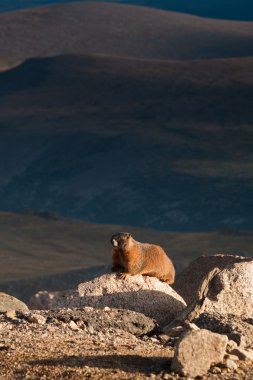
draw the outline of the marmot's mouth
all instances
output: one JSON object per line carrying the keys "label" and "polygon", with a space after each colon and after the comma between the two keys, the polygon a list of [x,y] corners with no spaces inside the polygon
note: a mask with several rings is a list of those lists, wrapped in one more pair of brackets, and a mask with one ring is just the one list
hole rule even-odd
{"label": "marmot's mouth", "polygon": [[117,247],[118,245],[118,244],[117,240],[113,239],[112,240],[111,242],[114,247]]}

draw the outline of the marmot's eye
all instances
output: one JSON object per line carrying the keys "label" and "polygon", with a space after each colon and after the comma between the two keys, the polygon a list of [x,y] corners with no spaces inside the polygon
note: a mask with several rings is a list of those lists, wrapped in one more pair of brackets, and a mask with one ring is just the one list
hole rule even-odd
{"label": "marmot's eye", "polygon": [[127,234],[127,239],[131,238],[130,237],[130,234]]}

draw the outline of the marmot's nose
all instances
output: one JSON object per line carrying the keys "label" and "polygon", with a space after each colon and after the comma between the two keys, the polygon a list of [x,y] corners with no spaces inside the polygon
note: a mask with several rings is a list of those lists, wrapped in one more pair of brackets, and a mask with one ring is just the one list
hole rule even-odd
{"label": "marmot's nose", "polygon": [[118,245],[118,244],[117,240],[113,239],[112,238],[111,242],[114,247],[117,247]]}

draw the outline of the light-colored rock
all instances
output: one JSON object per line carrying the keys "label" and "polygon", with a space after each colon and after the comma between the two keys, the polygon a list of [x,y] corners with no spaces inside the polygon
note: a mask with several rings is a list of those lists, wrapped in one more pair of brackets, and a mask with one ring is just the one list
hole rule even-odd
{"label": "light-colored rock", "polygon": [[235,348],[239,347],[238,346],[236,342],[232,340],[229,340],[227,346],[226,351],[229,353]]}
{"label": "light-colored rock", "polygon": [[189,377],[201,376],[207,373],[211,366],[219,363],[223,360],[228,340],[227,336],[214,333],[204,329],[202,330],[189,332],[180,339],[175,348],[175,354],[172,363],[172,370],[184,376],[191,376]]}
{"label": "light-colored rock", "polygon": [[203,312],[212,313],[218,313],[222,315],[232,314],[239,317],[248,318],[252,318],[253,308],[253,259],[249,260],[249,261],[232,264],[224,269],[214,277],[210,285],[208,293],[203,305],[202,310]]}
{"label": "light-colored rock", "polygon": [[0,292],[0,312],[7,312],[12,310],[19,311],[25,313],[29,311],[29,310],[26,304],[14,297],[5,293]]}
{"label": "light-colored rock", "polygon": [[235,370],[239,367],[238,366],[234,360],[230,359],[226,359],[224,362],[224,366],[225,364],[226,368],[232,369],[230,370]]}
{"label": "light-colored rock", "polygon": [[222,371],[220,367],[215,366],[211,368],[210,372],[214,374],[220,374]]}
{"label": "light-colored rock", "polygon": [[6,315],[7,318],[11,320],[15,320],[19,318],[17,318],[16,311],[14,310],[8,310],[5,315]]}
{"label": "light-colored rock", "polygon": [[191,262],[189,266],[179,274],[176,277],[175,283],[173,287],[183,298],[188,305],[197,298],[199,289],[204,280],[207,276],[209,272],[216,268],[222,270],[228,266],[237,263],[244,262],[246,261],[245,257],[232,255],[218,254],[208,256],[202,256]]}
{"label": "light-colored rock", "polygon": [[79,307],[91,306],[97,308],[111,307],[110,308],[126,309],[142,313],[147,316],[155,319],[161,326],[165,325],[175,318],[186,306],[184,300],[166,283],[159,281],[157,278],[139,275],[135,276],[130,276],[125,279],[120,279],[118,275],[114,273],[109,273],[97,277],[92,280],[79,284],[77,291],[67,292],[62,297],[53,299],[51,303],[51,308],[74,307],[81,308]]}
{"label": "light-colored rock", "polygon": [[238,347],[236,348],[234,348],[231,352],[231,354],[235,355],[241,360],[249,360],[253,361],[253,351],[251,350],[246,350],[242,348]]}
{"label": "light-colored rock", "polygon": [[68,325],[70,329],[74,331],[78,331],[79,329],[79,328],[76,323],[72,320],[71,320]]}

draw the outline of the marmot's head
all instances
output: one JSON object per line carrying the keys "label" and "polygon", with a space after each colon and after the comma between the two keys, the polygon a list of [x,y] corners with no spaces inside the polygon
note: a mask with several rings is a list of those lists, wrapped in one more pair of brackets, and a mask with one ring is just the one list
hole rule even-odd
{"label": "marmot's head", "polygon": [[130,243],[132,239],[131,234],[127,232],[121,232],[112,236],[111,241],[112,246],[116,249],[123,249],[127,247]]}

